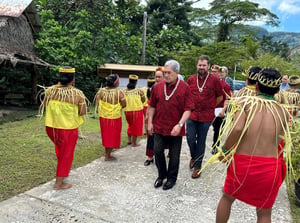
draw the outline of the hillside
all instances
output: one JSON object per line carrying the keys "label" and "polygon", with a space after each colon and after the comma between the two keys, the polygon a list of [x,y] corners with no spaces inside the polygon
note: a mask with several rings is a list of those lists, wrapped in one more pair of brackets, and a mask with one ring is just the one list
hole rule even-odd
{"label": "hillside", "polygon": [[295,47],[300,45],[300,33],[290,32],[270,32],[269,35],[273,37],[273,41],[279,41],[284,42],[288,44],[290,48],[295,48]]}
{"label": "hillside", "polygon": [[[257,34],[258,38],[262,38],[264,35],[267,36],[271,36],[273,41],[275,42],[280,41],[288,44],[289,48],[295,48],[295,47],[300,45],[300,33],[292,32],[268,32],[265,28],[257,26],[248,26],[248,28],[249,28]],[[235,32],[239,32],[238,28]]]}

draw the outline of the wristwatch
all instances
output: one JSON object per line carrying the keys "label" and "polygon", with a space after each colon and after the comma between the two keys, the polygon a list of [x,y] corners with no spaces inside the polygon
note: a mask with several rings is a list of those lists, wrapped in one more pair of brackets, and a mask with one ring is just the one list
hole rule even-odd
{"label": "wristwatch", "polygon": [[178,125],[181,127],[183,127],[183,123],[179,122]]}

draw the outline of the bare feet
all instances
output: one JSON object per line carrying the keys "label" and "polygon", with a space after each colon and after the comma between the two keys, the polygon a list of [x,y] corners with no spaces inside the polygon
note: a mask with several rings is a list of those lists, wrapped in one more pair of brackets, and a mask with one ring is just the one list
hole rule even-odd
{"label": "bare feet", "polygon": [[131,147],[136,147],[140,146],[140,144],[132,144]]}
{"label": "bare feet", "polygon": [[63,183],[59,184],[55,183],[53,187],[55,190],[59,190],[68,189],[72,187],[72,185],[68,183]]}
{"label": "bare feet", "polygon": [[105,161],[115,161],[117,159],[115,157],[111,156],[109,157],[105,157]]}

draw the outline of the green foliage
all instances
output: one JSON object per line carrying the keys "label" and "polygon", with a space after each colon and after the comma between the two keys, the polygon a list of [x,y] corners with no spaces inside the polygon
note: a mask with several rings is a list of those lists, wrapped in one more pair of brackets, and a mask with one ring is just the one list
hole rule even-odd
{"label": "green foliage", "polygon": [[176,52],[182,50],[184,50],[190,48],[191,44],[192,43],[187,43],[185,38],[184,37],[184,31],[181,27],[177,26],[169,29],[162,29],[159,33],[155,34],[152,36],[148,35],[149,42],[148,40],[147,45],[147,54],[146,63],[148,64],[152,64],[163,65],[166,60],[171,58],[170,57],[172,53],[172,52]]}
{"label": "green foliage", "polygon": [[292,137],[292,146],[293,144],[292,151],[292,156],[291,154],[292,160],[292,165],[295,172],[295,180],[299,179],[300,177],[300,139],[299,135],[300,129],[300,119],[296,119],[293,127],[291,131]]}
{"label": "green foliage", "polygon": [[245,50],[245,54],[247,58],[256,59],[258,55],[258,50],[261,44],[261,42],[259,41],[254,41],[251,37],[247,36],[245,37],[244,37],[242,41],[244,45]]}
{"label": "green foliage", "polygon": [[287,58],[288,52],[289,52],[289,48],[288,44],[281,41],[273,41],[272,38],[274,37],[270,36],[266,36],[264,35],[261,41],[261,51],[263,51],[265,53],[269,53],[277,55],[283,58]]}
{"label": "green foliage", "polygon": [[239,24],[251,21],[258,21],[256,20],[264,21],[267,25],[276,26],[279,24],[277,16],[268,10],[264,8],[259,8],[259,3],[254,3],[250,1],[228,0],[215,0],[210,3],[211,7],[210,9],[206,10],[206,14],[205,17],[211,24],[216,25],[217,23],[218,28],[217,37],[216,35],[217,41],[228,41],[231,37],[232,28],[237,24]]}
{"label": "green foliage", "polygon": [[149,18],[148,22],[149,32],[153,34],[160,32],[164,28],[168,28],[171,26],[175,27],[179,26],[186,32],[190,32],[190,22],[188,17],[188,13],[192,11],[191,1],[181,0],[172,0],[174,1],[166,0],[150,0],[146,8],[147,13]]}
{"label": "green foliage", "polygon": [[173,55],[175,59],[176,59],[181,63],[182,69],[182,73],[187,77],[196,72],[196,66],[199,56],[204,54],[209,56],[211,60],[211,64],[217,64],[223,66],[227,66],[229,70],[229,76],[233,77],[234,68],[237,62],[237,58],[243,58],[243,52],[242,48],[234,46],[233,42],[217,42],[215,43],[210,43],[205,46],[201,47],[193,47],[189,50],[181,51]]}
{"label": "green foliage", "polygon": [[300,44],[300,33],[290,32],[272,32],[268,34],[271,36],[272,36],[272,40],[276,42],[280,41],[288,44],[289,48],[293,48],[299,46]]}
{"label": "green foliage", "polygon": [[263,54],[259,56],[258,57],[258,58],[254,60],[255,59],[249,59],[241,61],[240,66],[241,69],[243,70],[247,69],[252,66],[259,66],[263,68],[274,68],[278,70],[281,74],[291,74],[298,73],[300,72],[299,68],[295,66],[295,64],[289,62],[278,56],[271,54]]}

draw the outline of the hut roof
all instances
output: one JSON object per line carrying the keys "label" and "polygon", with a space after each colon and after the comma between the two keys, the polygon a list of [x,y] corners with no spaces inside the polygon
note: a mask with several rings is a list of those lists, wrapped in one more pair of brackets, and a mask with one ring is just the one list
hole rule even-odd
{"label": "hut roof", "polygon": [[99,78],[100,77],[106,77],[110,74],[112,73],[116,73],[121,77],[128,77],[129,74],[133,74],[137,75],[142,78],[146,78],[150,76],[154,76],[157,66],[141,65],[120,64],[113,64],[107,63],[102,66],[99,66],[97,70]]}
{"label": "hut roof", "polygon": [[14,67],[17,63],[34,64],[45,66],[50,66],[50,65],[36,56],[34,50],[34,44],[33,33],[39,31],[41,24],[33,2],[32,0],[2,0],[0,4],[0,65],[5,61],[9,61]]}

